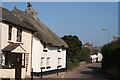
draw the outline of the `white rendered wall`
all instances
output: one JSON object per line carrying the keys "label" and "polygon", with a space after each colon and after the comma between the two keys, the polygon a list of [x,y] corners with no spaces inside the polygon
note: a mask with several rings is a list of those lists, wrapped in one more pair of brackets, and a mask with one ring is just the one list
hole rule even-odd
{"label": "white rendered wall", "polygon": [[0,23],[0,54],[1,52],[1,37],[2,39],[1,35],[2,23]]}
{"label": "white rendered wall", "polygon": [[[44,62],[42,67],[44,67],[46,68],[42,70],[44,71],[48,71],[57,69],[58,63],[58,58],[61,58],[60,65],[63,66],[58,69],[62,68],[66,68],[66,50],[65,49],[60,52],[57,52],[58,48],[59,47],[46,46],[48,49],[48,51],[46,52],[43,51],[43,46],[40,41],[40,40],[35,37],[33,39],[33,48],[32,52],[33,50],[32,55],[32,67],[34,72],[41,72],[40,67],[41,69],[41,58],[44,57]],[[48,56],[49,58],[50,56],[50,61],[48,66],[52,66],[51,67],[50,69],[46,69],[47,65],[47,61],[46,61]]]}
{"label": "white rendered wall", "polygon": [[2,56],[1,45],[1,37],[2,39],[1,34],[2,24],[0,22],[0,68],[2,68]]}
{"label": "white rendered wall", "polygon": [[1,23],[1,49],[2,49],[8,45],[9,44],[8,41],[8,25],[3,23]]}
{"label": "white rendered wall", "polygon": [[25,69],[24,71],[23,69],[22,74],[25,73],[26,76],[30,76],[31,68],[31,48],[32,36],[32,32],[27,30],[22,30],[22,42],[18,42],[16,41],[17,39],[17,27],[12,26],[12,36],[10,42],[8,39],[8,33],[9,25],[8,25],[4,23],[0,23],[0,30],[1,32],[0,33],[2,33],[1,36],[0,41],[1,39],[1,49],[2,49],[8,45],[10,45],[8,44],[12,42],[13,43],[21,43],[24,45],[20,45],[26,50],[26,52],[28,55],[28,64],[27,73]]}

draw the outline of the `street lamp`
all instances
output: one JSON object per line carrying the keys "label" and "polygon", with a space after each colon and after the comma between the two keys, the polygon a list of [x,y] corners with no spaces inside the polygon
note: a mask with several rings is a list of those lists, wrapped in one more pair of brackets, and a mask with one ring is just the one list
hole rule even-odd
{"label": "street lamp", "polygon": [[110,42],[110,30],[106,29],[107,28],[102,28],[102,30],[105,30],[109,32],[109,44]]}

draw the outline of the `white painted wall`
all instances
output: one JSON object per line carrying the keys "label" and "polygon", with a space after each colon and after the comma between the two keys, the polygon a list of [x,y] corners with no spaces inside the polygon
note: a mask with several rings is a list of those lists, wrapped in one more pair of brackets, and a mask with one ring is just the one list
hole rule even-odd
{"label": "white painted wall", "polygon": [[0,68],[2,68],[2,56],[1,45],[1,37],[2,39],[1,34],[2,24],[0,22]]}
{"label": "white painted wall", "polygon": [[0,22],[0,54],[1,52],[1,37],[2,39],[1,34],[2,24]]}
{"label": "white painted wall", "polygon": [[9,45],[10,42],[16,43],[23,43],[23,45],[21,45],[26,51],[26,52],[28,55],[28,64],[27,73],[25,69],[24,71],[23,69],[22,74],[24,73],[26,76],[30,76],[31,68],[31,45],[32,39],[31,41],[32,37],[32,32],[27,30],[23,30],[22,33],[22,42],[18,42],[16,41],[17,39],[17,28],[13,26],[12,27],[12,36],[11,41],[8,40],[8,35],[9,25],[8,25],[4,23],[0,23],[1,27],[0,25],[0,33],[3,33],[0,35],[1,37],[0,38],[1,42],[0,40],[1,44],[1,49],[2,49],[8,45]]}
{"label": "white painted wall", "polygon": [[98,53],[98,62],[101,62],[103,58],[102,54],[99,52]]}
{"label": "white painted wall", "polygon": [[3,23],[1,23],[2,27],[1,25],[1,34],[2,32],[1,37],[2,37],[1,40],[1,49],[2,49],[8,45],[9,44],[8,41],[8,25]]}
{"label": "white painted wall", "polygon": [[47,61],[46,61],[48,56],[49,58],[50,56],[50,63],[49,61],[50,64],[48,65],[52,67],[49,69],[44,68],[46,69],[43,69],[43,71],[47,71],[57,69],[58,63],[58,58],[61,58],[60,65],[61,65],[63,66],[59,68],[66,68],[66,50],[65,49],[60,52],[57,52],[58,48],[59,47],[46,46],[48,50],[47,52],[44,52],[43,49],[44,48],[42,44],[39,39],[38,40],[35,36],[33,39],[33,48],[32,52],[33,50],[32,55],[32,67],[34,72],[41,72],[40,67],[41,69],[41,58],[44,57],[44,60],[43,67],[47,67]]}
{"label": "white painted wall", "polygon": [[25,30],[23,30],[22,35],[22,39],[23,45],[22,46],[26,51],[27,54],[28,52],[28,66],[26,74],[26,76],[30,76],[31,74],[30,75],[31,71],[31,64],[32,66],[31,61],[31,48],[32,36],[32,32]]}

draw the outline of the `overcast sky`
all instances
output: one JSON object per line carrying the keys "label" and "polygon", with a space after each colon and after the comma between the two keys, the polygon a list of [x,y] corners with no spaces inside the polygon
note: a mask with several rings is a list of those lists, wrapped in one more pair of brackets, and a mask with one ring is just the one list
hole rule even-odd
{"label": "overcast sky", "polygon": [[[92,43],[96,46],[100,46],[109,42],[108,32],[107,31],[103,31],[102,28],[106,28],[110,30],[111,34],[111,40],[114,35],[118,35],[118,2],[31,2],[32,6],[38,14],[38,16],[42,22],[46,25],[54,32],[60,37],[62,37],[65,35],[77,35],[82,42],[83,44],[87,42]],[[8,3],[4,2],[6,3],[2,3],[2,6],[10,10],[11,10],[15,7],[14,6],[19,9],[23,11],[27,7],[27,3],[25,2],[12,2]]]}

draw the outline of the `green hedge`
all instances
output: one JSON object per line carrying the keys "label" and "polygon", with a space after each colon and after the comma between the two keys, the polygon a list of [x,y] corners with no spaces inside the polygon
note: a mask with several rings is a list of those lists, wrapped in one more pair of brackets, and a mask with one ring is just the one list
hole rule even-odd
{"label": "green hedge", "polygon": [[112,42],[108,44],[103,46],[102,51],[103,58],[102,63],[102,71],[110,75],[118,77],[116,76],[120,76],[120,40],[117,41],[113,42]]}

